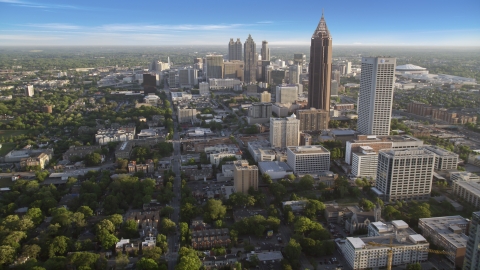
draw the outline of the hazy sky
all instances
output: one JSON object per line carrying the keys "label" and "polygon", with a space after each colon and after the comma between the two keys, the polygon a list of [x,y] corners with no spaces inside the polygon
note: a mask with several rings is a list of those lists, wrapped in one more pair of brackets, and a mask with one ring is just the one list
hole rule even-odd
{"label": "hazy sky", "polygon": [[263,40],[267,40],[272,45],[307,45],[324,9],[326,21],[333,38],[333,43],[337,45],[422,45],[455,46],[480,46],[480,0],[432,1],[419,0],[389,1],[351,1],[347,0],[313,1],[218,0],[213,1],[161,0],[152,1],[70,0],[0,0],[0,45],[175,45],[179,44],[192,45],[226,45],[230,38],[241,38],[243,43],[250,33],[258,45]]}

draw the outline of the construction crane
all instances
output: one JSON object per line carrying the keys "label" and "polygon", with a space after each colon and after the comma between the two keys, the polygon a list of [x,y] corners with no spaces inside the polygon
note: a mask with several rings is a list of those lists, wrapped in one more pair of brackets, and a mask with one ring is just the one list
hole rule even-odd
{"label": "construction crane", "polygon": [[438,250],[426,249],[419,250],[418,248],[409,248],[402,245],[395,244],[389,243],[391,244],[384,244],[373,242],[368,242],[367,244],[372,246],[387,247],[391,248],[387,250],[388,257],[387,264],[387,270],[391,270],[392,268],[393,254],[393,248],[396,247],[402,247],[402,249],[418,250],[418,251],[431,253],[445,255],[455,255],[451,252]]}

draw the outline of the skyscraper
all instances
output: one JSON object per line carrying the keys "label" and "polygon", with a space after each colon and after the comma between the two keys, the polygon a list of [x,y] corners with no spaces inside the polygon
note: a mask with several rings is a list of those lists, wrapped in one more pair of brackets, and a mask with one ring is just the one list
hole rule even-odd
{"label": "skyscraper", "polygon": [[231,38],[229,43],[228,46],[228,50],[229,54],[228,57],[230,61],[235,60],[243,60],[242,55],[242,44],[239,38],[238,37],[236,42],[233,41],[233,38]]}
{"label": "skyscraper", "polygon": [[299,84],[300,82],[300,75],[302,71],[301,65],[295,64],[289,67],[289,83],[292,84]]}
{"label": "skyscraper", "polygon": [[217,78],[219,79],[223,78],[224,67],[223,56],[221,55],[207,55],[206,58],[206,71],[207,79],[213,78]]}
{"label": "skyscraper", "polygon": [[390,131],[391,112],[392,108],[394,84],[394,79],[396,60],[395,58],[369,57],[364,57],[362,59],[358,111],[358,119],[357,130],[361,133],[367,135],[389,135]]}
{"label": "skyscraper", "polygon": [[294,65],[298,65],[303,66],[306,62],[306,58],[305,54],[301,53],[295,54],[294,55]]}
{"label": "skyscraper", "polygon": [[268,46],[268,42],[266,41],[262,41],[261,56],[263,61],[264,60],[270,61],[270,50]]}
{"label": "skyscraper", "polygon": [[256,83],[256,69],[257,65],[256,50],[256,45],[251,36],[250,34],[249,36],[244,44],[244,62],[245,66],[244,73],[244,82],[247,84],[252,83]]}
{"label": "skyscraper", "polygon": [[469,238],[467,244],[464,263],[463,268],[465,270],[470,270],[479,269],[480,263],[480,252],[479,248],[480,242],[480,212],[472,212],[472,219],[471,223],[469,227]]}
{"label": "skyscraper", "polygon": [[300,131],[319,131],[328,129],[329,116],[329,112],[323,110],[312,108],[308,109],[302,110],[297,110],[297,117],[300,121]]}
{"label": "skyscraper", "polygon": [[322,109],[329,112],[330,110],[330,88],[331,76],[332,54],[332,39],[324,18],[323,13],[321,19],[317,27],[312,36],[311,41],[310,53],[309,74],[308,106],[318,109]]}

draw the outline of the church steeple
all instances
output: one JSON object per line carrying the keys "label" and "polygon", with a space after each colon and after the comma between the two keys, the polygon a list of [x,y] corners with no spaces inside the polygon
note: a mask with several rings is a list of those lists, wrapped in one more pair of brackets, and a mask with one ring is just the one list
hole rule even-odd
{"label": "church steeple", "polygon": [[331,37],[330,34],[330,33],[326,24],[326,22],[324,18],[323,9],[322,10],[322,15],[319,23],[317,27],[312,36],[312,38],[324,36],[322,37]]}

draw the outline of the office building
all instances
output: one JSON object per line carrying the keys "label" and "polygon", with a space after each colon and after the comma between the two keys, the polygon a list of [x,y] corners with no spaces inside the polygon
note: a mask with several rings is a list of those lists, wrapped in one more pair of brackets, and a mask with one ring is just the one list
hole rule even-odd
{"label": "office building", "polygon": [[[398,234],[394,237],[390,236],[360,237],[347,237],[345,242],[342,246],[342,252],[349,269],[375,269],[386,268],[388,261],[388,253],[393,250],[392,266],[405,266],[409,264],[426,261],[428,258],[428,252],[429,244],[423,236],[418,234],[410,235],[406,233],[404,234]],[[378,244],[376,245],[370,245],[371,242]],[[387,245],[394,244],[392,248]]]}
{"label": "office building", "polygon": [[256,72],[257,64],[256,49],[256,45],[251,36],[250,34],[244,44],[244,62],[245,66],[244,73],[244,80],[245,84],[256,83]]}
{"label": "office building", "polygon": [[233,40],[233,38],[231,38],[229,43],[228,46],[229,57],[229,61],[237,60],[241,61],[243,60],[242,53],[242,44],[239,37],[235,43]]}
{"label": "office building", "polygon": [[29,84],[25,86],[25,96],[30,97],[34,96],[34,86]]}
{"label": "office building", "polygon": [[329,171],[330,167],[330,153],[327,149],[320,145],[312,145],[308,146],[291,146],[287,147],[287,164],[293,169],[294,173],[298,174],[302,174],[322,172]]}
{"label": "office building", "polygon": [[274,70],[269,70],[267,71],[268,83],[276,85],[280,85],[285,83],[287,78],[286,79],[286,74],[287,74],[285,69],[272,69]]}
{"label": "office building", "polygon": [[224,67],[223,56],[224,55],[207,55],[206,58],[206,72],[204,71],[205,74],[207,79],[214,78],[220,79],[223,78]]}
{"label": "office building", "polygon": [[177,112],[178,119],[178,123],[191,123],[195,118],[196,120],[197,111],[196,109],[184,108],[178,108]]}
{"label": "office building", "polygon": [[284,148],[288,146],[298,146],[299,144],[300,130],[299,132],[300,121],[296,117],[294,113],[290,117],[282,118],[270,118],[270,142],[272,147]]}
{"label": "office building", "polygon": [[235,191],[247,194],[250,187],[254,187],[254,190],[258,190],[258,167],[255,165],[249,165],[247,160],[238,160],[233,162],[234,166],[234,183]]}
{"label": "office building", "polygon": [[324,110],[330,112],[330,88],[331,76],[332,54],[332,39],[324,18],[323,13],[321,19],[311,39],[309,73],[308,107],[311,107]]}
{"label": "office building", "polygon": [[179,80],[179,84],[180,88],[187,88],[191,89],[192,88],[196,85],[198,84],[198,70],[196,69],[190,68],[186,68],[184,69],[180,69],[178,70]]}
{"label": "office building", "polygon": [[346,62],[345,67],[345,74],[351,74],[352,72],[352,66],[351,62]]}
{"label": "office building", "polygon": [[367,146],[360,146],[360,151],[356,151],[352,153],[352,159],[351,174],[356,177],[365,177],[373,179],[376,179],[378,162],[378,154],[371,147]]}
{"label": "office building", "polygon": [[254,102],[251,107],[248,108],[248,116],[247,120],[250,125],[260,123],[268,123],[272,114],[272,103]]}
{"label": "office building", "polygon": [[311,108],[309,109],[301,110],[297,110],[297,117],[300,121],[300,131],[319,131],[328,129],[329,117],[329,112],[319,109]]}
{"label": "office building", "polygon": [[302,69],[300,65],[293,65],[289,67],[289,83],[292,84],[300,84],[300,77]]}
{"label": "office building", "polygon": [[459,155],[457,154],[434,145],[428,145],[430,146],[425,146],[425,149],[435,154],[435,163],[434,170],[439,171],[457,169]]}
{"label": "office building", "polygon": [[358,119],[357,130],[361,133],[367,135],[390,135],[390,125],[392,108],[394,84],[395,80],[395,70],[396,58],[368,57],[362,58],[360,87],[358,103]]}
{"label": "office building", "polygon": [[379,151],[377,173],[375,188],[372,189],[379,197],[386,201],[395,201],[400,200],[404,201],[417,200],[429,200],[431,191],[434,165],[435,158],[435,154],[422,147],[410,149],[388,149]]}
{"label": "office building", "polygon": [[276,88],[276,103],[280,103],[284,104],[289,103],[295,103],[295,102],[298,98],[298,86],[296,85],[278,85]]}
{"label": "office building", "polygon": [[414,137],[407,135],[390,135],[386,136],[364,135],[357,135],[357,139],[346,141],[345,161],[347,164],[351,164],[352,153],[356,151],[361,151],[360,146],[369,146],[378,154],[379,150],[386,149],[396,149],[411,148],[423,146],[423,141]]}
{"label": "office building", "polygon": [[260,95],[260,102],[271,102],[271,94],[269,92],[265,91],[263,91]]}
{"label": "office building", "polygon": [[298,65],[303,66],[306,62],[306,58],[305,54],[299,53],[298,54],[294,54],[294,61],[293,59],[294,65]]}
{"label": "office building", "polygon": [[469,234],[468,238],[467,245],[463,267],[464,270],[478,270],[480,266],[480,212],[473,212],[471,221],[469,229]]}
{"label": "office building", "polygon": [[421,218],[419,219],[418,226],[424,237],[429,239],[430,243],[435,245],[446,251],[452,253],[445,257],[453,263],[454,263],[456,267],[462,267],[465,256],[468,238],[466,235],[470,221],[467,219],[460,216],[443,216],[445,217]]}
{"label": "office building", "polygon": [[208,78],[209,88],[211,90],[226,89],[241,90],[241,86],[242,82],[240,80],[236,79],[220,79],[210,78],[209,80]]}
{"label": "office building", "polygon": [[263,42],[262,40],[261,56],[262,60],[270,61],[270,50],[268,44],[268,42],[264,40]]}
{"label": "office building", "polygon": [[239,60],[232,60],[224,63],[224,78],[237,79],[243,82],[244,80],[244,62]]}

